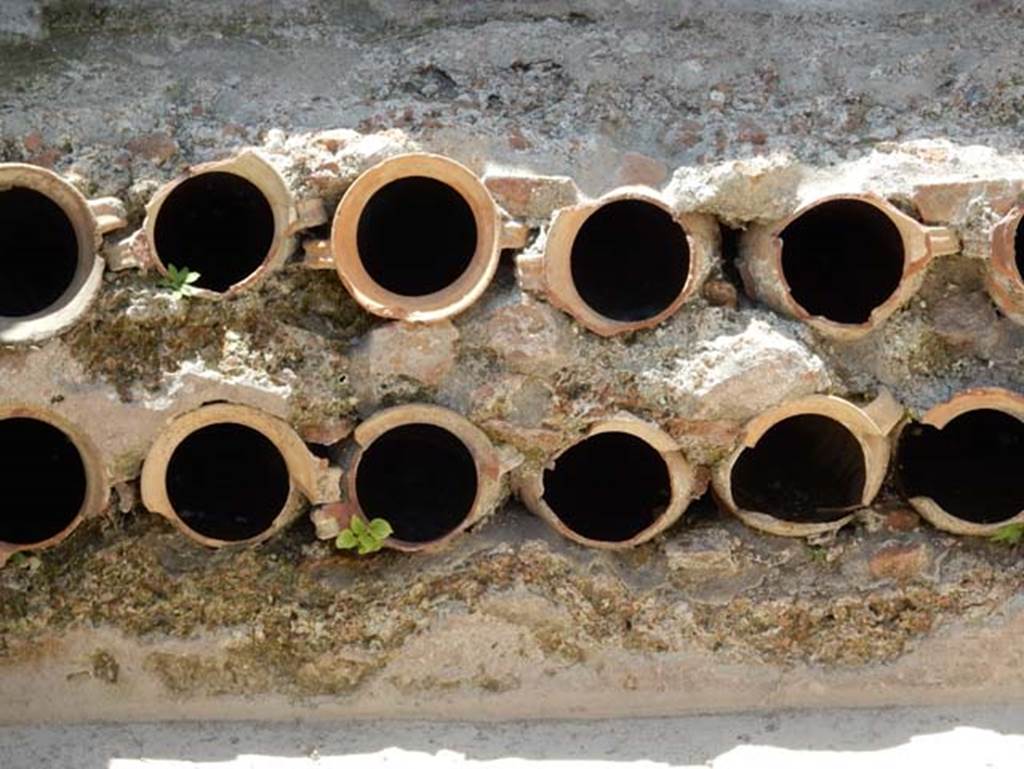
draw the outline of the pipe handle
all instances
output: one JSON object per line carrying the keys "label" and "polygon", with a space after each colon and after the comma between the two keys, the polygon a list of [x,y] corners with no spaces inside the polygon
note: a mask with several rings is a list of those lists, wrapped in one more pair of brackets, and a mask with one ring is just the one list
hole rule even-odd
{"label": "pipe handle", "polygon": [[97,232],[102,236],[108,233],[122,228],[127,225],[127,215],[124,203],[116,197],[101,197],[86,202],[94,218]]}
{"label": "pipe handle", "polygon": [[961,249],[961,241],[954,228],[934,226],[924,227],[926,240],[928,245],[928,251],[933,256],[945,256],[957,254]]}
{"label": "pipe handle", "polygon": [[311,239],[303,242],[303,257],[300,263],[303,268],[315,270],[330,270],[336,268],[330,240],[324,239]]}

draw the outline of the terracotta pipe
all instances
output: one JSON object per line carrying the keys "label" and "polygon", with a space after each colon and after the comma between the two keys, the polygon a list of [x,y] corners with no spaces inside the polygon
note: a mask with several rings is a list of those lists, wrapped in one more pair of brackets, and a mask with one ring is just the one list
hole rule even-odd
{"label": "terracotta pipe", "polygon": [[106,507],[109,495],[109,482],[99,453],[89,438],[72,423],[50,410],[33,406],[8,405],[0,407],[0,450],[5,458],[1,473],[6,510],[0,516],[0,567],[16,552],[40,550],[54,546],[68,537],[86,517],[97,515]]}
{"label": "terracotta pipe", "polygon": [[600,421],[593,425],[585,436],[554,454],[542,468],[528,471],[518,479],[517,492],[526,506],[564,536],[584,546],[613,550],[629,549],[649,540],[665,530],[681,517],[692,500],[705,491],[706,481],[687,460],[674,440],[657,426],[630,417]]}
{"label": "terracotta pipe", "polygon": [[89,201],[73,186],[49,170],[21,163],[1,163],[0,168],[0,227],[3,231],[5,259],[4,291],[0,291],[0,343],[36,342],[59,333],[75,323],[87,310],[100,289],[104,264],[98,253],[104,235],[125,225],[124,205],[114,197]]}
{"label": "terracotta pipe", "polygon": [[[758,416],[745,425],[738,448],[712,472],[712,487],[720,506],[754,528],[781,536],[807,536],[836,530],[851,520],[854,511],[870,504],[878,492],[885,477],[890,451],[888,433],[896,426],[904,411],[885,391],[864,409],[835,396],[814,395],[785,403]],[[752,454],[760,444],[763,454]]]}
{"label": "terracotta pipe", "polygon": [[250,149],[231,157],[190,167],[182,175],[160,188],[149,201],[142,229],[116,248],[108,259],[111,269],[152,268],[166,277],[169,265],[199,273],[199,279],[192,287],[196,295],[212,299],[228,297],[254,287],[282,265],[295,249],[297,232],[327,221],[322,201],[316,198],[298,200],[292,193],[281,175],[267,159]]}
{"label": "terracotta pipe", "polygon": [[297,518],[303,506],[303,497],[316,505],[333,501],[340,497],[340,474],[310,452],[296,432],[283,420],[245,405],[218,403],[204,406],[173,419],[155,440],[144,461],[141,478],[141,498],[147,509],[168,519],[175,527],[194,540],[210,547],[257,543],[267,539]]}
{"label": "terracotta pipe", "polygon": [[804,321],[827,336],[848,340],[859,338],[878,326],[908,301],[920,286],[927,266],[934,257],[958,252],[959,240],[950,228],[924,226],[879,196],[869,192],[821,197],[777,222],[752,225],[740,238],[740,258],[738,264],[748,294],[782,313]]}
{"label": "terracotta pipe", "polygon": [[1020,224],[1024,215],[1024,205],[1017,205],[1003,217],[993,229],[991,237],[991,253],[987,268],[986,285],[990,295],[1004,315],[1019,324],[1024,324],[1024,278],[1021,271],[1021,266],[1024,261],[1024,228]]}
{"label": "terracotta pipe", "polygon": [[435,154],[413,153],[388,158],[360,175],[344,194],[333,219],[330,248],[333,264],[325,258],[328,249],[318,242],[307,245],[307,266],[315,268],[335,267],[346,289],[365,310],[382,317],[410,321],[431,322],[459,314],[479,298],[493,277],[502,249],[522,247],[527,230],[508,220],[479,178],[462,164]]}
{"label": "terracotta pipe", "polygon": [[381,410],[355,428],[345,464],[347,470],[346,501],[313,512],[312,517],[320,539],[334,538],[354,514],[366,521],[382,517],[392,525],[395,534],[383,543],[392,549],[409,552],[438,550],[494,510],[500,500],[502,468],[497,451],[484,433],[460,415],[443,407],[424,404],[408,404]]}
{"label": "terracotta pipe", "polygon": [[706,214],[680,213],[660,193],[645,187],[624,187],[598,198],[559,210],[552,221],[543,254],[523,254],[519,260],[520,279],[524,287],[545,295],[550,303],[573,316],[582,326],[605,337],[656,326],[677,312],[684,303],[698,292],[720,252],[720,232],[716,221]]}
{"label": "terracotta pipe", "polygon": [[937,528],[957,534],[988,536],[1007,524],[1024,522],[1024,482],[1020,470],[1024,457],[1024,396],[999,388],[980,388],[961,392],[948,401],[935,407],[902,429],[897,444],[897,477],[903,492],[914,509]]}

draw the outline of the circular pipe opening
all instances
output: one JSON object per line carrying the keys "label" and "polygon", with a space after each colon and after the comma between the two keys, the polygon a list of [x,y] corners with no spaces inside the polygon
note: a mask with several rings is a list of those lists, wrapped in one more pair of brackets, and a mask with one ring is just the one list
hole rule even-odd
{"label": "circular pipe opening", "polygon": [[357,248],[360,260],[371,279],[385,289],[399,295],[417,297],[435,293],[455,283],[470,267],[477,245],[477,225],[472,209],[463,196],[448,184],[430,177],[414,176],[397,179],[383,186],[370,197],[358,219]]}
{"label": "circular pipe opening", "polygon": [[911,424],[905,428],[900,439],[897,456],[897,468],[900,485],[906,497],[930,497],[947,513],[963,520],[981,524],[996,523],[1012,518],[1024,510],[1024,480],[1020,473],[1024,460],[1024,423],[1012,415],[993,409],[978,409],[956,416],[941,429],[925,424]]}
{"label": "circular pipe opening", "polygon": [[863,449],[855,436],[841,423],[827,416],[816,414],[799,414],[780,421],[763,434],[755,446],[743,450],[733,466],[730,476],[732,495],[737,506],[744,510],[766,514],[781,520],[799,523],[823,523],[842,519],[854,508],[861,506],[866,482],[866,466]]}
{"label": "circular pipe opening", "polygon": [[197,429],[182,440],[175,449],[166,466],[166,491],[175,513],[186,526],[202,536],[230,542],[247,540],[259,535],[271,527],[289,499],[291,481],[285,458],[275,444],[260,431],[244,425],[232,423],[216,423]]}
{"label": "circular pipe opening", "polygon": [[690,268],[690,253],[685,231],[666,210],[649,202],[638,200],[619,200],[602,205],[585,220],[574,238],[570,260],[572,280],[579,295],[593,310],[610,319],[627,322],[647,320],[665,311],[680,295],[686,287]]}
{"label": "circular pipe opening", "polygon": [[269,257],[275,234],[275,220],[271,205],[265,194],[255,184],[236,174],[218,171],[199,174],[183,181],[170,192],[159,208],[154,227],[154,248],[164,266],[172,264],[200,274],[195,286],[222,293],[249,277],[259,269]]}
{"label": "circular pipe opening", "polygon": [[584,439],[562,453],[551,468],[544,471],[542,499],[567,528],[587,539],[606,542],[621,542],[630,540],[653,525],[669,506],[672,495],[672,484],[668,467],[661,453],[641,438],[625,432],[604,432]]}
{"label": "circular pipe opening", "polygon": [[413,543],[425,543],[440,539],[458,529],[472,512],[476,501],[479,482],[474,456],[464,442],[452,432],[434,424],[411,423],[397,426],[383,433],[364,449],[355,472],[355,491],[359,507],[367,519],[384,518],[392,525],[395,539]]}
{"label": "circular pipe opening", "polygon": [[4,233],[0,251],[3,267],[3,278],[0,282],[0,316],[14,318],[30,316],[45,310],[57,302],[71,286],[79,266],[79,245],[74,226],[64,209],[44,193],[25,187],[13,187],[0,192],[0,232]]}
{"label": "circular pipe opening", "polygon": [[18,545],[32,545],[44,542],[58,535],[74,523],[85,503],[88,487],[86,468],[81,453],[69,436],[53,425],[41,420],[27,417],[13,417],[0,420],[0,445],[3,449],[3,461],[0,465],[0,487],[4,494],[4,513],[0,515],[0,542]]}
{"label": "circular pipe opening", "polygon": [[782,269],[792,297],[807,313],[840,323],[860,324],[869,321],[872,311],[892,296],[899,286],[904,272],[904,244],[900,231],[892,220],[874,205],[858,200],[831,200],[814,206],[789,223],[782,232]]}

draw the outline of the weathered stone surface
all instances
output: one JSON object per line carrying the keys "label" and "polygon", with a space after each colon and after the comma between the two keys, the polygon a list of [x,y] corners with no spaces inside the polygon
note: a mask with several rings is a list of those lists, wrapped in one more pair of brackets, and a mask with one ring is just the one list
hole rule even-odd
{"label": "weathered stone surface", "polygon": [[545,220],[556,210],[573,205],[579,200],[580,192],[572,178],[564,176],[503,175],[497,172],[484,176],[484,184],[494,197],[496,202],[513,217],[520,217],[530,220]]}
{"label": "weathered stone surface", "polygon": [[907,581],[915,579],[921,576],[929,569],[931,562],[931,553],[928,546],[922,542],[911,544],[896,544],[884,546],[871,557],[868,566],[871,575],[878,579],[891,579],[899,581]]}
{"label": "weathered stone surface", "polygon": [[431,324],[387,323],[372,330],[367,336],[363,347],[358,354],[365,359],[371,378],[377,381],[399,376],[411,378],[429,386],[438,386],[455,365],[456,343],[459,338],[459,332],[449,320]]}
{"label": "weathered stone surface", "polygon": [[570,363],[574,355],[574,344],[570,323],[564,315],[545,303],[524,295],[520,301],[498,308],[488,320],[485,331],[486,345],[497,353],[511,370],[527,373],[550,373]]}
{"label": "weathered stone surface", "polygon": [[662,384],[670,400],[677,400],[689,406],[688,413],[692,418],[709,420],[749,418],[782,401],[829,389],[830,379],[824,362],[808,348],[758,319],[752,319],[743,330],[736,334],[724,335],[703,343],[690,353],[675,358],[668,370],[644,373],[644,379]]}

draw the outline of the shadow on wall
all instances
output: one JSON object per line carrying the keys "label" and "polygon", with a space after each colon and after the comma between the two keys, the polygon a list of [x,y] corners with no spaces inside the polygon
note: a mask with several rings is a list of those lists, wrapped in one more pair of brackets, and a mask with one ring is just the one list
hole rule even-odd
{"label": "shadow on wall", "polygon": [[94,725],[0,729],[0,766],[73,765],[81,769],[133,769],[137,767],[183,767],[189,763],[256,769],[267,767],[486,766],[517,767],[614,766],[620,764],[681,767],[823,769],[869,766],[879,769],[921,765],[1016,767],[1024,750],[1024,729],[1018,707],[858,710],[637,720],[520,722],[484,724],[409,722],[349,722],[344,730],[330,724],[189,723],[156,725]]}

